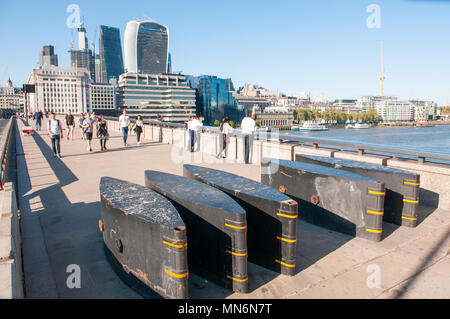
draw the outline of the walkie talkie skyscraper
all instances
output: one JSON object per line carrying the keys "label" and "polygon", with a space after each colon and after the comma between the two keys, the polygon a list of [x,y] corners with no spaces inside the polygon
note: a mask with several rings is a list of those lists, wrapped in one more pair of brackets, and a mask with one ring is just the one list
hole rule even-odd
{"label": "walkie talkie skyscraper", "polygon": [[162,73],[166,73],[168,69],[169,39],[169,31],[167,27],[152,20],[131,20],[126,26],[124,38],[124,48],[125,66],[126,72],[137,73],[157,74]]}

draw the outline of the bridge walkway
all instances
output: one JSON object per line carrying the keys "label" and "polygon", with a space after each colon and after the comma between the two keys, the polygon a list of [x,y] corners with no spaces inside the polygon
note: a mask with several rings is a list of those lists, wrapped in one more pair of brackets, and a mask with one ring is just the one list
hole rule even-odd
{"label": "bridge walkway", "polygon": [[[101,234],[98,229],[98,222],[100,218],[99,181],[102,176],[109,176],[144,185],[144,170],[151,169],[182,175],[182,163],[170,145],[145,141],[137,146],[135,136],[129,136],[130,146],[123,147],[120,132],[112,132],[107,152],[100,152],[99,140],[93,139],[94,152],[86,151],[86,142],[81,139],[77,129],[74,141],[62,140],[61,144],[63,159],[54,158],[49,137],[45,131],[25,137],[16,130],[19,204],[21,209],[25,282],[27,298],[141,298],[119,279],[105,258]],[[283,276],[249,263],[249,294],[237,294],[221,288],[190,273],[190,297],[196,298],[450,298],[450,212],[423,205],[420,209],[420,219],[418,227],[414,229],[400,227],[384,223],[384,240],[377,243],[327,230],[299,220],[297,252],[298,260],[296,277]],[[183,162],[220,169],[259,181],[260,165],[245,165],[228,160],[217,161],[210,156],[202,155],[201,161],[188,155]],[[68,276],[67,267],[74,264],[81,267],[81,288],[68,288],[67,283]],[[369,284],[371,272],[378,265],[381,276],[380,287],[374,287]],[[22,122],[18,120],[18,128],[22,127]]]}

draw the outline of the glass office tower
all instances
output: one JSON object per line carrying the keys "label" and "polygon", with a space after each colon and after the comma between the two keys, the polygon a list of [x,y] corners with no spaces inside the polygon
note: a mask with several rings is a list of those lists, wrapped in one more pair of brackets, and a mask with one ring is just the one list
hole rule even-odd
{"label": "glass office tower", "polygon": [[100,28],[100,35],[99,39],[100,51],[100,70],[101,78],[96,80],[99,82],[108,83],[110,79],[114,78],[118,80],[120,75],[125,72],[124,71],[121,42],[120,33],[120,29],[112,27],[101,25]]}
{"label": "glass office tower", "polygon": [[167,27],[151,20],[133,20],[127,23],[125,31],[124,42],[125,64],[126,72],[152,74],[166,73],[168,69],[169,32]]}
{"label": "glass office tower", "polygon": [[190,87],[197,89],[197,94],[196,98],[197,102],[197,115],[204,117],[203,123],[206,125],[213,125],[215,120],[220,120],[225,116],[236,123],[240,123],[245,115],[245,111],[243,107],[237,104],[232,92],[233,85],[230,79],[222,79],[215,76],[202,75],[197,77],[193,76],[186,76],[186,79]]}

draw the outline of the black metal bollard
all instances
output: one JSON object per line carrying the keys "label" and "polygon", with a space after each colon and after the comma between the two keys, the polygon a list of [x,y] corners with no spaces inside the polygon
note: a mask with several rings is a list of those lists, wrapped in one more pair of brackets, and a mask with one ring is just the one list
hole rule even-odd
{"label": "black metal bollard", "polygon": [[186,230],[185,225],[175,208],[166,198],[145,187],[109,177],[102,177],[100,181],[101,207],[102,218],[99,222],[99,227],[103,234],[107,257],[121,278],[130,286],[145,297],[156,297],[156,293],[165,298],[188,299],[188,279]]}
{"label": "black metal bollard", "polygon": [[297,202],[266,185],[237,175],[213,169],[190,165],[184,165],[184,176],[189,177],[215,187],[228,194],[244,208],[247,214],[248,236],[247,240],[249,261],[280,273],[291,276],[295,275],[297,232]]}
{"label": "black metal bollard", "polygon": [[183,219],[187,229],[189,267],[190,271],[220,285],[237,292],[248,292],[247,255],[247,224],[245,211],[228,195],[212,187],[186,177],[153,171],[145,171],[145,185],[168,198],[177,209]]}
{"label": "black metal bollard", "polygon": [[298,202],[299,218],[311,223],[343,233],[376,241],[380,241],[382,236],[382,222],[385,190],[384,183],[371,178],[342,170],[306,163],[274,159],[263,159],[261,166],[261,181],[266,184],[286,194]]}
{"label": "black metal bollard", "polygon": [[408,227],[415,227],[417,224],[419,197],[420,175],[406,171],[379,165],[349,160],[316,156],[296,154],[296,161],[315,164],[337,168],[369,177],[385,182],[386,192],[384,203],[384,215],[383,220],[389,222]]}

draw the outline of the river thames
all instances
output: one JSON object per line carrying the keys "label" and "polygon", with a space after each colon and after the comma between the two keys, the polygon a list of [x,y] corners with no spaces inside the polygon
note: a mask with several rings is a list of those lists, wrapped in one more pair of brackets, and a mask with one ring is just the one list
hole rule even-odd
{"label": "river thames", "polygon": [[374,127],[367,129],[347,129],[341,128],[324,131],[309,132],[305,131],[299,132],[289,132],[289,134],[298,134],[308,136],[331,138],[341,140],[385,144],[391,146],[425,149],[440,152],[450,152],[450,125],[439,125],[432,127]]}
{"label": "river thames", "polygon": [[330,129],[327,131],[289,131],[282,132],[288,134],[329,138],[339,140],[367,143],[382,144],[392,147],[419,149],[425,151],[450,153],[450,125],[440,125],[432,127],[407,127],[403,126],[393,127],[374,127],[367,129],[348,129],[342,128]]}

